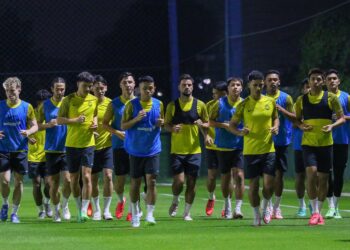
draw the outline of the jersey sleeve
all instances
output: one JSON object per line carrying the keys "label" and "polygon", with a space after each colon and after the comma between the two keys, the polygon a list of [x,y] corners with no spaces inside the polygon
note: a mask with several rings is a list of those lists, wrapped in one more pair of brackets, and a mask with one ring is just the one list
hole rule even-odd
{"label": "jersey sleeve", "polygon": [[30,103],[28,106],[27,116],[27,120],[29,121],[36,120],[36,117],[34,109],[32,105]]}
{"label": "jersey sleeve", "polygon": [[125,122],[130,120],[133,114],[133,108],[131,102],[127,102],[125,106],[125,107],[122,118],[122,122]]}
{"label": "jersey sleeve", "polygon": [[165,123],[170,124],[172,123],[173,115],[174,117],[175,109],[174,102],[170,102],[167,106],[165,114]]}
{"label": "jersey sleeve", "polygon": [[216,102],[212,104],[208,110],[209,115],[209,119],[212,120],[216,120],[218,117],[219,107],[219,103],[217,100]]}
{"label": "jersey sleeve", "polygon": [[294,106],[292,97],[289,95],[288,94],[286,101],[286,110],[292,113],[296,112],[294,110]]}
{"label": "jersey sleeve", "polygon": [[202,119],[203,122],[208,122],[209,120],[209,118],[206,106],[202,101],[198,101],[197,106],[198,104],[198,109],[200,110],[199,114],[201,119]]}
{"label": "jersey sleeve", "polygon": [[71,99],[67,97],[62,100],[61,108],[60,106],[58,113],[58,117],[66,117],[66,118],[68,117],[69,105],[69,99]]}

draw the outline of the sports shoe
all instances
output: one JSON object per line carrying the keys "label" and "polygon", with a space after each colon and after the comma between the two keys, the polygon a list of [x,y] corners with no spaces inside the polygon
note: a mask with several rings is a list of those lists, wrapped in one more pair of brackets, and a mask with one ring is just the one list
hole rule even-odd
{"label": "sports shoe", "polygon": [[58,223],[62,222],[61,221],[61,218],[59,210],[58,212],[56,212],[53,218],[53,222]]}
{"label": "sports shoe", "polygon": [[106,220],[113,220],[113,218],[110,212],[106,213],[103,214],[103,219]]}
{"label": "sports shoe", "polygon": [[233,215],[233,219],[243,219],[243,215],[241,211],[239,210],[235,210]]}
{"label": "sports shoe", "polygon": [[174,203],[172,203],[169,209],[169,214],[171,217],[175,217],[177,213],[178,208],[178,204]]}
{"label": "sports shoe", "polygon": [[45,211],[40,211],[38,214],[38,219],[42,220],[45,219],[46,216]]}
{"label": "sports shoe", "polygon": [[6,204],[4,204],[1,209],[1,215],[0,213],[1,219],[1,221],[6,221],[8,218],[8,205]]}
{"label": "sports shoe", "polygon": [[298,217],[306,217],[306,208],[299,208],[297,214]]}
{"label": "sports shoe", "polygon": [[71,219],[71,215],[68,207],[64,208],[62,208],[63,219],[66,220],[70,220]]}
{"label": "sports shoe", "polygon": [[124,196],[123,201],[124,202],[118,202],[116,207],[115,214],[116,218],[119,219],[123,216],[124,209],[126,201],[126,199]]}
{"label": "sports shoe", "polygon": [[215,199],[211,200],[212,199],[208,199],[206,207],[206,214],[207,216],[211,216],[212,215],[214,211]]}
{"label": "sports shoe", "polygon": [[11,216],[11,222],[13,223],[17,223],[15,224],[20,223],[20,221],[18,215],[14,213],[12,213]]}
{"label": "sports shoe", "polygon": [[342,216],[340,214],[339,209],[336,209],[335,211],[334,218],[337,219],[342,219]]}
{"label": "sports shoe", "polygon": [[271,218],[273,219],[277,219],[278,220],[283,219],[282,212],[281,214],[281,210],[282,209],[278,208],[273,210]]}
{"label": "sports shoe", "polygon": [[309,225],[311,226],[318,225],[319,221],[320,214],[319,213],[316,213],[312,214],[312,215],[309,220]]}
{"label": "sports shoe", "polygon": [[94,211],[92,218],[92,220],[96,221],[100,221],[102,219],[101,216],[101,212],[99,211]]}
{"label": "sports shoe", "polygon": [[87,211],[87,215],[88,217],[92,217],[93,215],[93,211],[91,202],[90,201],[88,207]]}
{"label": "sports shoe", "polygon": [[336,212],[335,208],[329,208],[325,216],[327,218],[334,218],[334,216]]}
{"label": "sports shoe", "polygon": [[84,222],[88,221],[90,219],[88,215],[86,214],[88,213],[83,213],[82,211],[81,216],[81,221]]}
{"label": "sports shoe", "polygon": [[140,218],[137,216],[132,216],[131,225],[131,226],[135,228],[140,227]]}
{"label": "sports shoe", "polygon": [[188,214],[184,214],[183,218],[184,218],[185,221],[193,221],[193,220],[189,213]]}
{"label": "sports shoe", "polygon": [[317,225],[324,225],[325,223],[324,219],[320,213],[318,223]]}
{"label": "sports shoe", "polygon": [[150,225],[155,225],[156,223],[155,218],[152,216],[147,216],[146,219],[145,218],[147,224]]}
{"label": "sports shoe", "polygon": [[263,220],[265,224],[269,224],[271,220],[271,214],[269,209],[265,209],[267,210],[263,212]]}
{"label": "sports shoe", "polygon": [[132,213],[130,212],[129,211],[126,217],[126,221],[131,221],[132,219]]}
{"label": "sports shoe", "polygon": [[256,216],[254,216],[253,226],[261,226],[261,215],[259,211],[259,214]]}
{"label": "sports shoe", "polygon": [[46,215],[48,218],[52,218],[53,214],[53,212],[51,208],[50,204],[44,204],[44,208],[45,208]]}
{"label": "sports shoe", "polygon": [[232,219],[233,217],[231,209],[227,208],[229,209],[225,209],[224,212],[224,218],[227,219]]}

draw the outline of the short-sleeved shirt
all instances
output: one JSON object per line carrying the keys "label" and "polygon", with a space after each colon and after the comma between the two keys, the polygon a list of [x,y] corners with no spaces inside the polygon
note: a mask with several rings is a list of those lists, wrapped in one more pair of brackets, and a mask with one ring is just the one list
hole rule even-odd
{"label": "short-sleeved shirt", "polygon": [[[127,102],[125,105],[124,114],[123,112],[122,122],[124,122],[128,121],[132,118],[133,114],[133,106],[131,102]],[[140,101],[140,103],[143,109],[147,112],[148,112],[151,110],[152,106],[152,100],[151,98],[148,102]],[[160,102],[160,117],[163,118],[164,118],[164,106],[162,102]]]}
{"label": "short-sleeved shirt", "polygon": [[249,96],[237,106],[236,112],[233,116],[231,120],[237,124],[243,120],[244,126],[248,128],[250,132],[244,137],[243,155],[256,155],[270,153],[275,151],[272,134],[270,130],[273,125],[273,121],[278,117],[275,100],[271,97],[263,96],[258,100],[256,100],[250,96]]}
{"label": "short-sleeved shirt", "polygon": [[[197,125],[193,124],[182,124],[181,132],[175,133],[173,132],[171,136],[171,154],[196,154],[201,153],[201,150],[199,136],[199,129]],[[208,122],[209,120],[207,111],[206,106],[201,100],[197,100],[197,112],[200,118],[204,122]],[[173,101],[168,104],[166,111],[165,118],[165,124],[171,124],[175,114],[175,102]],[[180,107],[182,111],[190,111],[193,103],[194,98],[187,102],[182,102],[179,98]]]}
{"label": "short-sleeved shirt", "polygon": [[[206,102],[206,106],[208,114],[209,115],[211,111],[211,109],[215,104],[215,103],[219,102],[218,101],[214,99],[212,100],[207,103]],[[209,136],[213,139],[214,142],[215,140],[215,128],[213,127],[209,127],[208,132]],[[206,145],[206,148],[209,149],[213,150],[217,150],[217,146],[214,144],[213,144],[209,146]]]}
{"label": "short-sleeved shirt", "polygon": [[84,115],[87,117],[83,123],[77,123],[67,124],[67,134],[65,147],[84,148],[88,147],[95,146],[95,139],[93,134],[93,130],[89,128],[93,124],[93,119],[98,113],[97,104],[98,106],[98,100],[94,95],[88,94],[85,98],[79,97],[76,93],[72,93],[63,99],[61,107],[59,111],[58,117],[65,117],[70,119],[79,117],[80,115]]}
{"label": "short-sleeved shirt", "polygon": [[[28,143],[28,161],[33,162],[44,162],[46,161],[45,154],[44,145],[45,147],[45,130],[40,130],[42,131],[38,131],[34,134],[30,136],[36,140],[36,142],[37,143],[33,144]],[[38,119],[39,114],[39,110],[37,109],[36,108],[35,113],[35,114]]]}
{"label": "short-sleeved shirt", "polygon": [[99,135],[96,139],[96,145],[95,149],[98,150],[112,146],[111,136],[110,132],[106,131],[103,127],[103,119],[108,106],[111,102],[113,100],[109,99],[111,98],[105,97],[101,103],[99,101],[98,106],[98,125],[97,132]]}
{"label": "short-sleeved shirt", "polygon": [[[208,110],[209,115],[209,119],[212,120],[216,120],[219,116],[219,105],[220,107],[219,101],[217,101],[213,103],[210,110]],[[237,108],[240,102],[241,103],[244,100],[241,98],[235,102],[233,102],[229,99],[231,98],[227,98],[228,102],[232,107]],[[222,151],[232,151],[232,149],[229,149],[217,147],[217,150]]]}
{"label": "short-sleeved shirt", "polygon": [[[318,146],[328,146],[333,144],[332,133],[327,133],[322,131],[322,127],[331,124],[333,120],[327,119],[309,119],[302,122],[313,127],[312,130],[303,132],[302,145],[313,146],[317,147]],[[343,111],[340,103],[336,95],[332,93],[328,92],[328,105],[331,110],[338,115],[342,115]],[[296,102],[295,106],[296,118],[300,121],[303,117],[303,96],[299,96]],[[309,93],[307,95],[308,100],[312,104],[316,104],[320,103],[322,99],[325,92],[321,90],[320,95],[314,96]]]}

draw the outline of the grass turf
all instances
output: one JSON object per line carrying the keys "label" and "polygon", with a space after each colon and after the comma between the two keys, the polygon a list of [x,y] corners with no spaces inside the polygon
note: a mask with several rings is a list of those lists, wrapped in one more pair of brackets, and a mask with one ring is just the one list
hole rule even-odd
{"label": "grass turf", "polygon": [[[294,192],[285,192],[283,196],[282,209],[285,219],[278,221],[274,220],[268,225],[264,225],[258,228],[252,226],[252,210],[245,195],[243,207],[243,212],[245,216],[243,220],[224,220],[219,217],[223,204],[218,185],[217,192],[217,200],[214,213],[211,217],[205,216],[205,208],[207,197],[205,186],[205,180],[201,179],[198,183],[196,200],[191,211],[194,221],[190,222],[183,221],[181,215],[184,208],[184,200],[181,201],[177,217],[171,219],[168,215],[168,208],[172,200],[170,186],[158,186],[158,200],[156,205],[155,216],[158,224],[154,226],[148,226],[143,222],[140,228],[131,228],[130,223],[125,221],[125,215],[121,220],[95,222],[77,223],[75,215],[76,211],[74,201],[70,200],[70,209],[73,216],[72,221],[55,224],[49,219],[38,221],[37,212],[32,196],[30,183],[25,184],[23,199],[19,213],[22,224],[0,223],[0,249],[128,249],[226,249],[230,248],[237,249],[250,249],[254,247],[262,249],[350,249],[350,197],[344,197],[340,203],[343,219],[339,220],[331,219],[326,219],[326,225],[313,227],[307,226],[308,218],[299,219],[295,215],[298,203]],[[286,187],[293,188],[293,181],[286,181]],[[116,201],[114,197],[111,210],[114,214]],[[350,186],[347,182],[345,190],[349,190]],[[327,206],[325,201],[323,212],[324,214]],[[142,204],[144,212],[146,207]]]}

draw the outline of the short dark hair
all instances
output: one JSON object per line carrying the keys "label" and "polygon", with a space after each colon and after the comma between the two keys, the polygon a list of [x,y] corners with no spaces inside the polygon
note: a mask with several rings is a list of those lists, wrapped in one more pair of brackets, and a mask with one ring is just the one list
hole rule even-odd
{"label": "short dark hair", "polygon": [[179,79],[179,83],[183,80],[191,80],[192,83],[194,83],[194,80],[191,75],[187,74],[183,74],[181,75],[180,75]]}
{"label": "short dark hair", "polygon": [[47,100],[47,99],[52,97],[52,95],[48,90],[44,89],[41,89],[37,91],[35,95],[36,102],[37,101],[42,101]]}
{"label": "short dark hair", "polygon": [[153,77],[152,77],[148,75],[144,76],[142,76],[138,78],[139,85],[141,82],[150,83],[154,83],[154,81]]}
{"label": "short dark hair", "polygon": [[226,82],[227,82],[227,87],[229,85],[231,81],[236,81],[240,82],[243,87],[243,79],[242,78],[233,76],[234,77],[229,77]]}
{"label": "short dark hair", "polygon": [[274,74],[278,75],[279,78],[280,76],[280,72],[279,71],[274,69],[271,69],[265,72],[265,78],[270,74]]}
{"label": "short dark hair", "polygon": [[135,79],[134,75],[130,72],[125,71],[127,72],[123,72],[119,75],[118,79],[118,83],[119,83],[125,78],[131,76],[135,81]]}
{"label": "short dark hair", "polygon": [[327,72],[325,74],[326,77],[331,74],[336,74],[338,78],[339,76],[339,72],[335,69],[331,69],[327,70]]}
{"label": "short dark hair", "polygon": [[219,82],[215,82],[214,86],[213,84],[213,89],[215,89],[219,91],[227,91],[227,83],[224,81],[217,81]]}
{"label": "short dark hair", "polygon": [[77,82],[84,82],[93,83],[94,81],[94,77],[91,73],[87,72],[82,72],[78,74],[77,78]]}
{"label": "short dark hair", "polygon": [[101,75],[95,75],[94,78],[94,84],[97,83],[103,83],[104,85],[108,85],[108,84],[105,78]]}
{"label": "short dark hair", "polygon": [[257,70],[254,70],[249,73],[247,78],[249,82],[253,80],[264,80],[264,76],[263,73]]}
{"label": "short dark hair", "polygon": [[57,77],[53,79],[51,83],[51,87],[55,87],[53,86],[57,83],[62,83],[66,84],[66,80],[65,82],[64,78],[60,77]]}
{"label": "short dark hair", "polygon": [[319,74],[323,77],[321,78],[324,78],[324,73],[321,69],[317,68],[313,68],[309,70],[308,74],[308,78],[311,78],[309,77],[313,74]]}

